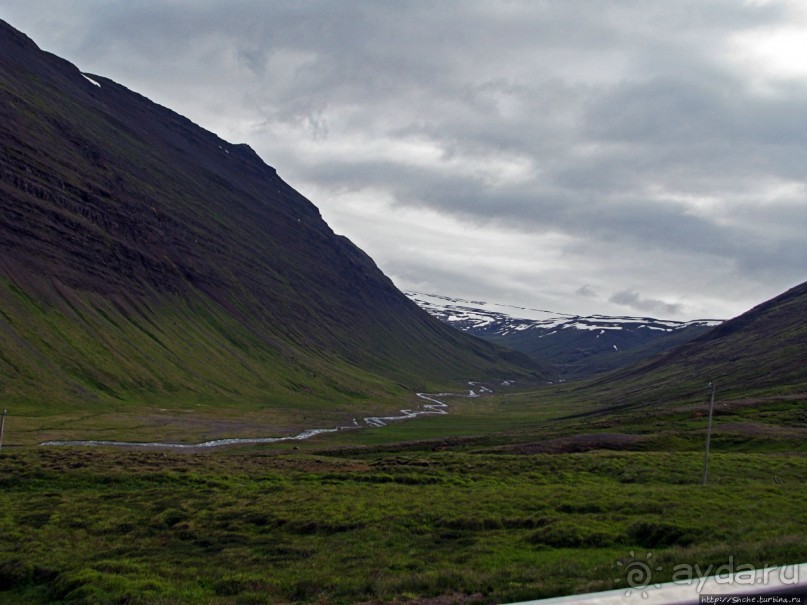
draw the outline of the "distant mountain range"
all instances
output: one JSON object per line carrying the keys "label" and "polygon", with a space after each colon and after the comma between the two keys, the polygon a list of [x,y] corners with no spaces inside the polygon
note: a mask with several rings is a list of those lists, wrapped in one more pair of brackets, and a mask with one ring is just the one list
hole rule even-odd
{"label": "distant mountain range", "polygon": [[[799,401],[807,401],[807,286],[805,282],[733,319],[723,321],[709,320],[679,322],[646,318],[566,315],[537,310],[409,292],[408,296],[441,320],[476,335],[515,347],[555,366],[566,376],[581,379],[564,385],[561,392],[577,405],[588,402],[595,411],[585,413],[626,412],[644,407],[655,409],[676,402],[689,404],[703,401],[709,383],[716,383],[720,400],[731,399],[749,404],[790,405]],[[793,412],[790,422],[793,426],[807,426],[807,413]]]}
{"label": "distant mountain range", "polygon": [[445,323],[462,331],[522,352],[541,362],[552,365],[562,378],[578,378],[631,365],[694,339],[720,324],[721,320],[699,320],[684,322],[641,317],[592,315],[583,316],[477,301],[470,301],[438,295],[409,291],[405,294],[422,308]]}
{"label": "distant mountain range", "polygon": [[459,380],[520,376],[538,378],[549,375],[526,357],[461,333],[430,317],[404,296],[365,253],[327,226],[316,207],[286,183],[246,145],[230,143],[103,76],[83,73],[71,63],[41,50],[26,36],[0,20],[0,398],[20,410],[94,405],[98,402],[213,403],[292,405],[370,397]]}

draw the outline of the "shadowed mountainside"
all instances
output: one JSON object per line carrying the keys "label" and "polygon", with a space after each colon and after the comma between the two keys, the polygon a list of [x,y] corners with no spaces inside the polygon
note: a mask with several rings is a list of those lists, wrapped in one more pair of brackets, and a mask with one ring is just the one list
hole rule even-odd
{"label": "shadowed mountainside", "polygon": [[38,48],[30,39],[0,20],[0,394],[4,401],[71,405],[92,400],[183,401],[209,400],[252,401],[361,397],[455,380],[515,375],[536,377],[536,367],[524,357],[458,333],[427,315],[400,293],[364,252],[328,228],[315,206],[288,185],[247,146],[230,144],[175,113],[101,76],[84,76],[75,66]]}
{"label": "shadowed mountainside", "polygon": [[715,382],[722,397],[738,397],[799,394],[807,391],[807,284],[803,283],[733,319],[725,322],[699,337],[667,353],[625,369],[611,373],[571,391],[596,397],[602,403],[619,406],[654,405],[665,401],[702,399],[708,382]]}

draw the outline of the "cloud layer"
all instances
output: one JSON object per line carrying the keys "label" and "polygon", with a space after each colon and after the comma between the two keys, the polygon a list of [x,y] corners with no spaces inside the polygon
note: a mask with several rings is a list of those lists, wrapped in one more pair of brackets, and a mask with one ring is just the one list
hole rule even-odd
{"label": "cloud layer", "polygon": [[247,141],[294,186],[309,196],[332,226],[364,248],[400,287],[575,313],[638,313],[672,318],[729,317],[807,278],[807,188],[807,67],[796,58],[807,55],[807,14],[797,1],[665,0],[598,2],[593,0],[472,2],[465,0],[435,2],[205,1],[106,2],[87,0],[6,0],[0,17],[29,34],[43,47],[74,61],[84,70],[109,76],[236,142]]}

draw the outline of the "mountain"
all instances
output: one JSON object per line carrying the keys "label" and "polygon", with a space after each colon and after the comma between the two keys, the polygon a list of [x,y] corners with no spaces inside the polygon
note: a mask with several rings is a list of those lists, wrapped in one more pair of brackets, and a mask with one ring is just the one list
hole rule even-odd
{"label": "mountain", "polygon": [[407,296],[434,317],[465,332],[522,352],[543,363],[550,364],[565,378],[578,378],[627,366],[675,347],[707,332],[714,326],[720,324],[720,320],[699,320],[683,322],[642,317],[584,316],[557,313],[542,310],[460,299],[408,291]]}
{"label": "mountain", "polygon": [[74,65],[38,48],[30,39],[0,20],[0,388],[0,398],[32,412],[110,401],[294,403],[362,398],[449,381],[514,375],[535,376],[536,366],[525,357],[455,331],[427,315],[400,293],[365,253],[329,228],[314,205],[287,184],[246,145],[228,142],[103,76],[81,73]]}
{"label": "mountain", "polygon": [[[751,403],[751,398],[794,397],[803,401],[807,387],[807,283],[803,283],[733,319],[725,322],[683,345],[654,358],[588,382],[580,387],[578,395],[595,397],[602,405],[623,408],[638,406],[656,406],[660,403],[674,401],[701,402],[709,382],[717,384],[720,399],[744,399]],[[804,411],[800,411],[788,421],[800,425],[804,420]]]}

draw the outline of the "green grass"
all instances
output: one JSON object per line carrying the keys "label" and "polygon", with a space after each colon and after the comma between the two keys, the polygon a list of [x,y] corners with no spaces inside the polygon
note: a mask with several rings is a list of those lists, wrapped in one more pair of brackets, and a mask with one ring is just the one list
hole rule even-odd
{"label": "green grass", "polygon": [[349,423],[355,414],[395,410],[411,391],[326,352],[315,355],[298,352],[289,342],[272,349],[215,305],[167,298],[153,308],[149,319],[132,306],[114,303],[105,298],[62,288],[59,305],[33,299],[8,282],[0,284],[0,308],[6,309],[0,320],[0,349],[7,360],[0,382],[3,404],[10,409],[15,430],[7,436],[8,444],[32,444],[48,439],[202,440],[216,437],[285,434],[311,427],[314,418],[326,427]]}
{"label": "green grass", "polygon": [[[700,486],[702,452],[614,451],[556,454],[503,453],[499,446],[462,441],[434,452],[433,441],[344,449],[323,439],[306,444],[321,451],[306,453],[284,448],[242,448],[197,454],[106,449],[6,448],[0,457],[0,602],[164,603],[387,602],[451,595],[458,599],[489,603],[625,587],[618,563],[630,554],[650,552],[661,569],[653,581],[668,581],[676,564],[720,565],[730,561],[758,566],[805,561],[807,457],[793,454],[723,452],[719,443],[711,461],[709,486]],[[429,418],[411,422],[410,427],[442,420]]]}
{"label": "green grass", "polygon": [[[157,603],[406,602],[439,597],[468,602],[492,603],[626,587],[625,560],[653,555],[655,583],[670,580],[676,566],[773,565],[807,561],[807,508],[804,396],[789,395],[728,400],[718,397],[708,486],[701,486],[705,400],[617,412],[572,397],[566,387],[500,388],[496,394],[478,398],[449,398],[449,414],[390,423],[387,427],[325,435],[307,441],[189,453],[114,449],[5,447],[0,458],[0,603]],[[320,425],[324,416],[315,406],[300,412],[297,421]],[[124,433],[99,416],[95,430],[118,438]],[[13,439],[16,418],[8,417],[7,434]],[[210,409],[210,419],[225,420]]]}
{"label": "green grass", "polygon": [[[807,480],[805,395],[791,394],[717,401],[708,486],[701,486],[706,399],[622,411],[574,399],[567,387],[499,388],[496,394],[478,398],[449,398],[449,415],[428,416],[379,428],[324,435],[302,442],[246,446],[192,453],[105,448],[5,447],[0,457],[0,603],[292,603],[416,602],[437,597],[464,602],[495,603],[627,587],[626,561],[652,556],[655,582],[669,581],[681,564],[710,570],[722,565],[763,567],[807,561]],[[111,427],[103,416],[83,422],[113,439],[137,430]],[[322,424],[324,411],[314,406],[299,412],[299,423]],[[7,436],[14,438],[16,417],[7,418]],[[396,402],[397,407],[414,407],[415,399]],[[212,407],[209,420],[225,421]],[[256,417],[242,410],[253,429]]]}

